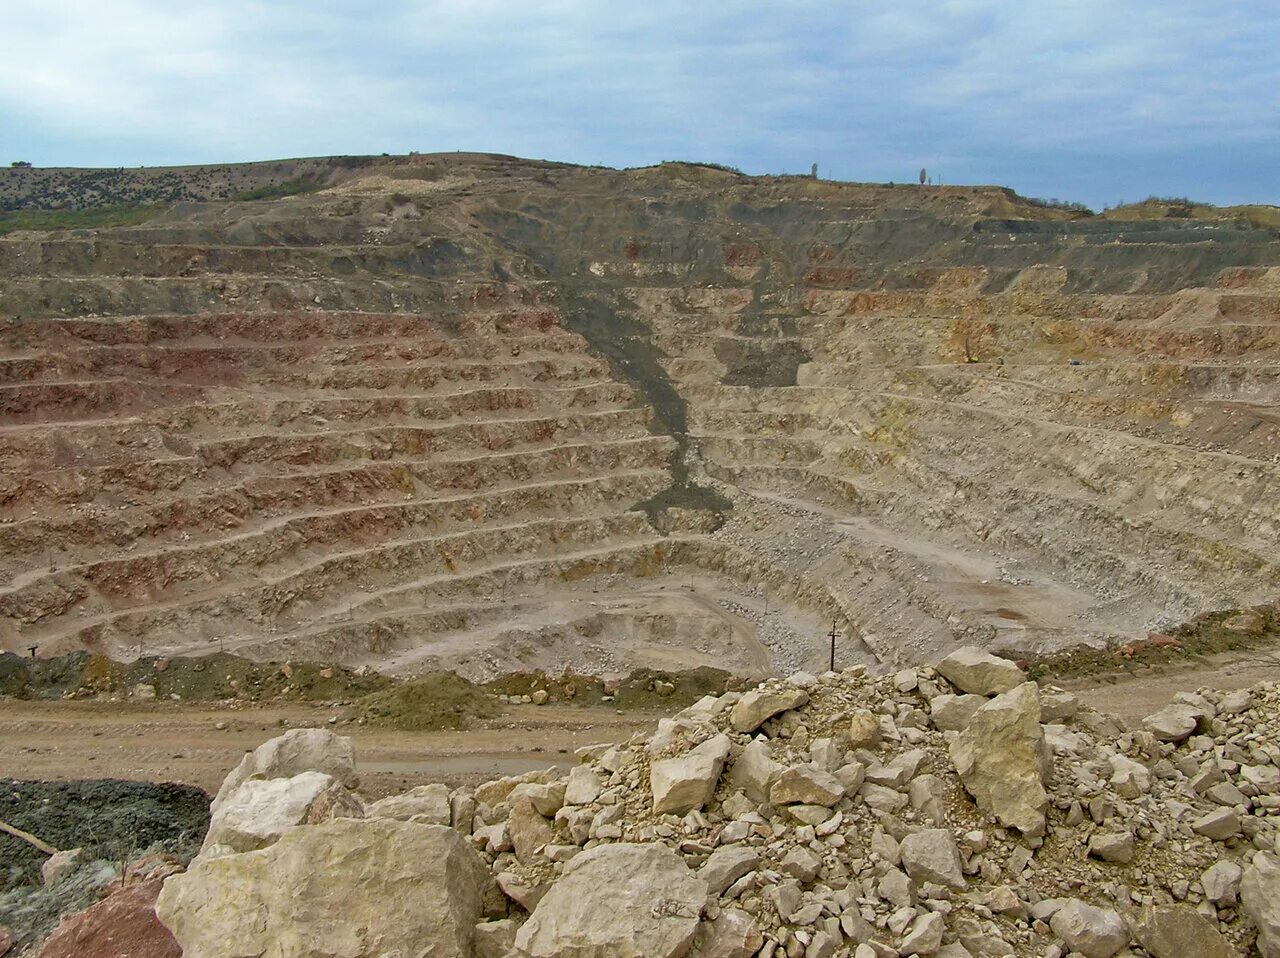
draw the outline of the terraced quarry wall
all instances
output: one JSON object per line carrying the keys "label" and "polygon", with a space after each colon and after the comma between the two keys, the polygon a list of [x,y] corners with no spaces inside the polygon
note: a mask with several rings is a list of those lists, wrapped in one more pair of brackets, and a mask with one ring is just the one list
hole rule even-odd
{"label": "terraced quarry wall", "polygon": [[47,655],[86,647],[120,657],[228,649],[264,659],[330,659],[404,674],[445,666],[478,678],[534,666],[599,671],[712,664],[752,673],[824,662],[834,620],[842,663],[928,661],[961,642],[1030,652],[1136,636],[1203,611],[1280,596],[1280,236],[1236,220],[1074,220],[995,188],[882,187],[736,175],[678,164],[625,172],[451,154],[391,159],[329,171],[326,189],[273,200],[174,204],[138,226],[0,236],[0,645]]}

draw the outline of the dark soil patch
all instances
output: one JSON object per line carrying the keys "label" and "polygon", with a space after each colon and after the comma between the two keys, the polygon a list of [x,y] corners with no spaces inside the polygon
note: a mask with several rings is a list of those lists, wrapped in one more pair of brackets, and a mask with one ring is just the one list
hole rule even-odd
{"label": "dark soil patch", "polygon": [[357,698],[385,689],[395,681],[376,673],[314,663],[258,663],[226,652],[193,658],[167,658],[145,657],[126,664],[82,651],[65,656],[36,660],[0,653],[0,695],[28,698],[87,698],[105,694],[138,697],[140,692],[162,700],[177,696],[184,701],[209,701],[231,699],[254,701],[281,699],[303,701],[338,701]]}
{"label": "dark soil patch", "polygon": [[[62,782],[0,780],[0,819],[37,837],[59,849],[87,848],[90,858],[126,861],[158,845],[185,859],[196,852],[208,827],[210,798],[202,789],[180,784],[157,784],[109,779]],[[40,868],[47,857],[25,842],[0,832],[0,890],[39,883]]]}

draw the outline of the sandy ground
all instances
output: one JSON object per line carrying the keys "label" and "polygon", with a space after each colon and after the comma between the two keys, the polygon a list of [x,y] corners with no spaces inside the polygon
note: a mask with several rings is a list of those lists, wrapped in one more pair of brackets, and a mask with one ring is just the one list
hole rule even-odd
{"label": "sandy ground", "polygon": [[[189,705],[132,706],[115,703],[65,702],[27,702],[0,700],[0,775],[28,779],[117,778],[185,782],[212,792],[244,753],[289,727],[325,725],[338,711],[325,706],[277,705],[228,710]],[[657,713],[620,714],[605,708],[514,706],[502,717],[461,732],[394,732],[341,723],[335,729],[354,738],[364,794],[378,797],[431,781],[475,784],[504,775],[571,763],[574,748],[602,741],[619,742],[656,724]]]}
{"label": "sandy ground", "polygon": [[[77,702],[29,702],[0,700],[0,775],[25,779],[117,778],[185,782],[213,791],[245,752],[288,727],[326,725],[341,710],[325,705],[272,705],[222,709],[176,703],[136,704]],[[355,740],[364,793],[377,797],[432,781],[474,784],[504,775],[571,763],[574,748],[598,742],[618,742],[653,728],[660,713],[621,713],[605,707],[550,706],[509,706],[505,715],[467,730],[417,733],[376,730],[343,723],[335,728]],[[1176,692],[1206,687],[1233,689],[1280,678],[1279,650],[1223,654],[1203,663],[1063,682],[1088,704],[1134,722],[1166,705]]]}

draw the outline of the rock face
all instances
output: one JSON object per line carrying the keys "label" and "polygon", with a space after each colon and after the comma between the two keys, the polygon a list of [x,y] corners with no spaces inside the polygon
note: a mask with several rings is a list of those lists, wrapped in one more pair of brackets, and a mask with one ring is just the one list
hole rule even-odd
{"label": "rock face", "polygon": [[572,859],[515,938],[518,953],[535,958],[679,958],[688,951],[697,930],[708,887],[677,855],[663,845],[618,843],[589,849]]}
{"label": "rock face", "polygon": [[1280,958],[1280,856],[1264,852],[1255,856],[1252,863],[1244,871],[1240,887],[1240,896],[1243,907],[1258,929],[1258,949],[1263,958]]}
{"label": "rock face", "polygon": [[359,783],[355,768],[354,750],[351,740],[325,729],[306,728],[292,730],[268,741],[244,757],[240,763],[224,780],[211,805],[211,813],[216,813],[222,804],[242,783],[251,779],[266,779],[289,778],[304,772],[324,772],[346,787],[353,788]]}
{"label": "rock face", "polygon": [[702,743],[683,755],[652,763],[650,775],[654,814],[681,814],[703,806],[711,799],[732,745],[726,735],[720,734]]}
{"label": "rock face", "polygon": [[1185,905],[1167,905],[1144,908],[1135,924],[1135,938],[1153,958],[1235,958],[1235,951],[1214,926],[1194,909]]}
{"label": "rock face", "polygon": [[973,647],[962,647],[941,660],[935,667],[939,673],[964,693],[991,696],[1008,692],[1026,681],[1026,676],[1014,663],[997,657]]}
{"label": "rock face", "polygon": [[1124,921],[1119,914],[1112,910],[1094,907],[1075,899],[1066,902],[1053,916],[1050,923],[1053,931],[1073,950],[1088,958],[1111,958],[1129,943],[1129,934]]}
{"label": "rock face", "polygon": [[730,724],[735,731],[746,733],[753,732],[768,719],[785,711],[798,708],[808,702],[809,696],[803,689],[791,688],[789,689],[758,689],[747,692],[733,706],[730,712]]}
{"label": "rock face", "polygon": [[1028,682],[996,697],[976,712],[968,727],[955,738],[950,747],[950,756],[964,786],[980,807],[1005,825],[1033,837],[1044,834],[1048,797],[1043,783],[1048,760],[1040,718],[1036,684]]}
{"label": "rock face", "polygon": [[182,946],[184,958],[301,958],[318,954],[349,958],[382,958],[389,954],[469,958],[473,929],[481,914],[482,901],[491,880],[487,867],[457,831],[446,827],[381,820],[335,820],[324,824],[291,830],[265,850],[207,860],[198,859],[186,873],[167,879],[155,910]]}
{"label": "rock face", "polygon": [[289,828],[302,823],[312,823],[337,817],[360,818],[365,814],[361,802],[330,776],[321,772],[309,771],[292,777],[246,781],[227,796],[212,817],[204,844],[206,849],[220,844],[238,853],[265,847],[275,841]]}
{"label": "rock face", "polygon": [[176,939],[156,916],[155,904],[163,883],[161,878],[137,883],[116,891],[84,911],[65,919],[45,942],[38,954],[38,958],[181,958],[183,952]]}

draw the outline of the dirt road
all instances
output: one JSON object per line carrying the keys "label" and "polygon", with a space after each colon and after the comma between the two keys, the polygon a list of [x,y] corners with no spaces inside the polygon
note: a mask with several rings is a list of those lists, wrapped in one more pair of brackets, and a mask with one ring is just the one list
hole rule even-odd
{"label": "dirt road", "polygon": [[[178,704],[137,705],[81,702],[26,702],[3,699],[0,703],[0,776],[25,779],[117,778],[191,783],[212,792],[244,753],[287,728],[327,724],[340,711],[327,706],[277,705],[230,710]],[[432,781],[474,784],[504,775],[569,763],[575,748],[600,741],[623,741],[638,731],[650,730],[659,716],[646,713],[619,714],[606,708],[550,706],[511,706],[502,718],[483,722],[466,731],[410,732],[375,730],[343,723],[335,729],[354,738],[364,794],[379,797]]]}
{"label": "dirt road", "polygon": [[[29,702],[0,699],[0,776],[28,779],[118,778],[189,783],[212,792],[245,752],[289,727],[324,726],[342,710],[328,705],[272,705],[222,709],[178,703]],[[474,784],[508,774],[571,763],[574,748],[601,741],[619,742],[652,729],[661,714],[632,712],[620,715],[609,707],[509,706],[502,718],[479,722],[466,731],[396,732],[343,723],[334,728],[355,740],[364,794],[379,797],[432,781]],[[1132,675],[1106,675],[1064,682],[1084,703],[1135,722],[1166,704],[1176,692],[1204,687],[1234,689],[1280,678],[1280,652],[1233,652],[1187,666],[1145,670]]]}

